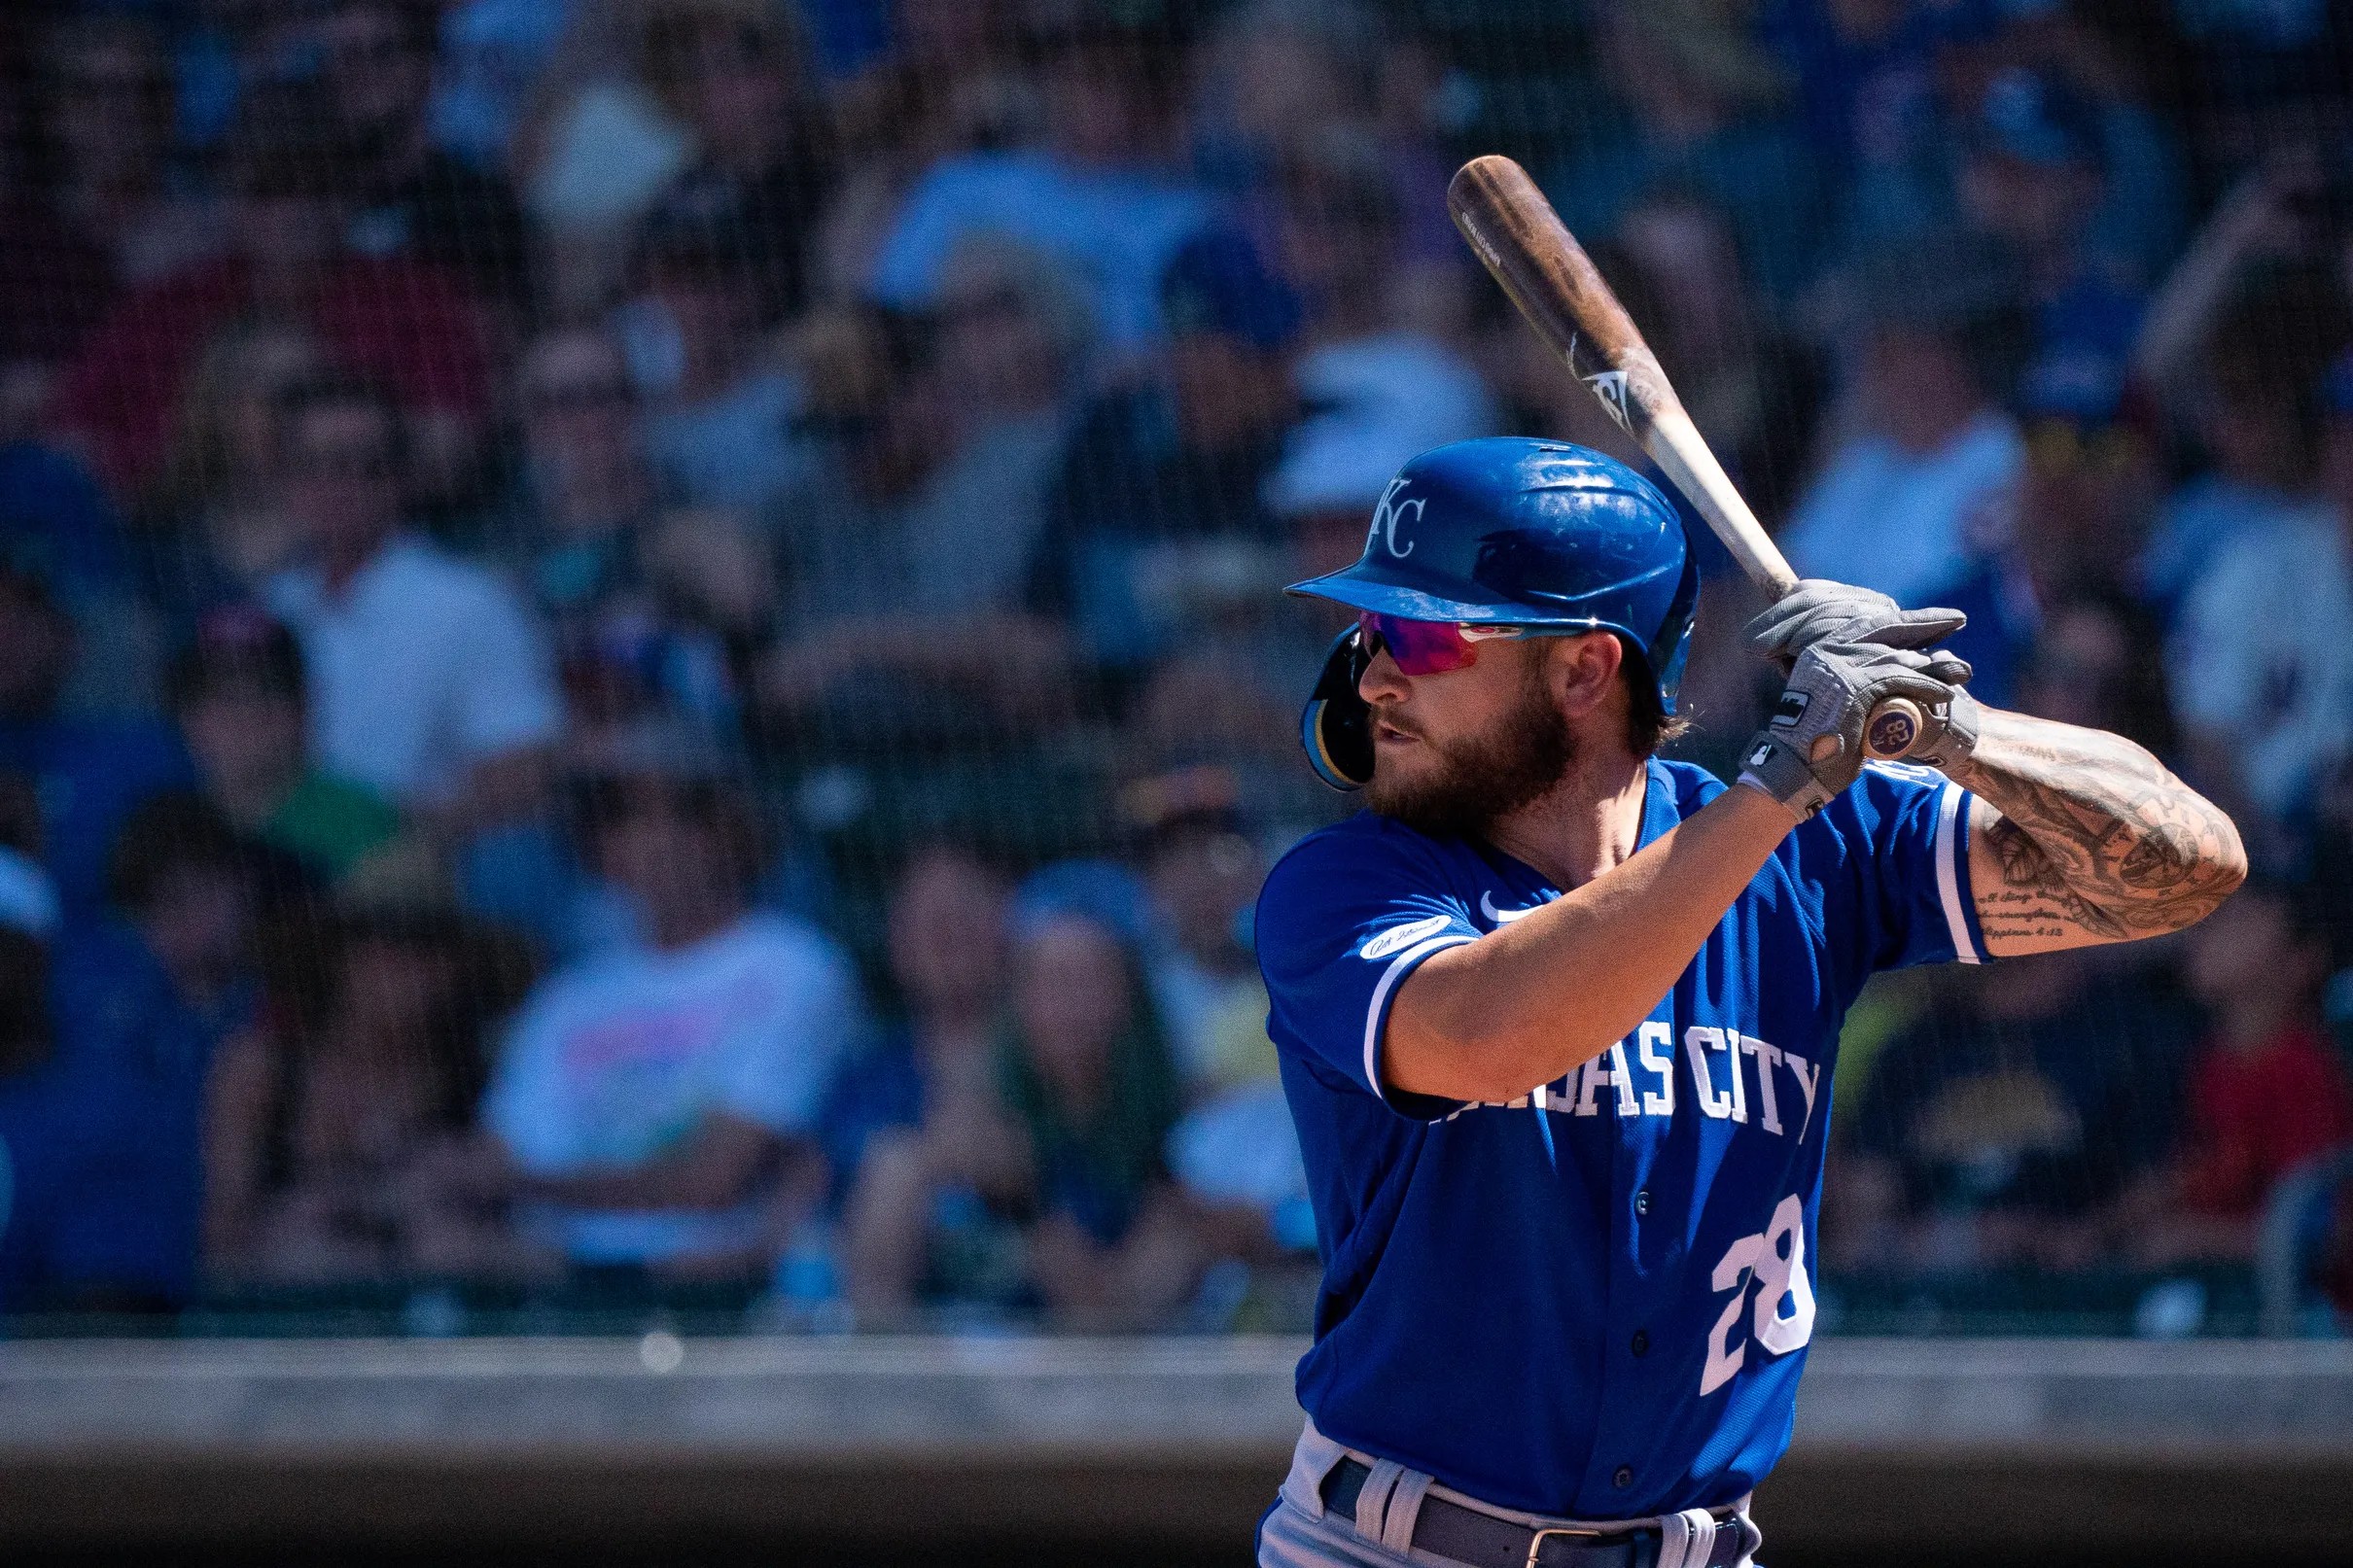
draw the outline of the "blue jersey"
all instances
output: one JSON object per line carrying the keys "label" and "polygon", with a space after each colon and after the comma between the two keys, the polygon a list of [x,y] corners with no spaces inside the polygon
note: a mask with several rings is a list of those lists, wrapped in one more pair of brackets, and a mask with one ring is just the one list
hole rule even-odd
{"label": "blue jersey", "polygon": [[[1369,813],[1308,838],[1272,870],[1257,908],[1256,937],[1286,1090],[1310,1176],[1324,1267],[1313,1345],[1297,1372],[1300,1402],[1323,1434],[1497,1505],[1585,1518],[1628,1517],[1730,1503],[1749,1491],[1785,1450],[1814,1309],[1812,1243],[1842,1016],[1873,971],[1918,962],[1984,958],[1967,875],[1967,795],[1935,773],[1872,765],[1859,783],[1788,836],[1642,1025],[1578,1070],[1505,1105],[1431,1100],[1382,1086],[1384,1022],[1399,985],[1429,956],[1478,938],[1560,894],[1538,871],[1483,843],[1434,839]],[[1651,761],[1640,839],[1647,845],[1724,788],[1695,766]]]}

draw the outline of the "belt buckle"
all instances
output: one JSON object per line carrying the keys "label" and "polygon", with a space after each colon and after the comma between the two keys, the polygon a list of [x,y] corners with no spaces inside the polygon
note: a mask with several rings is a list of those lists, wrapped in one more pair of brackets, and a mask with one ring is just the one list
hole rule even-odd
{"label": "belt buckle", "polygon": [[1603,1532],[1587,1529],[1561,1527],[1545,1527],[1534,1530],[1523,1568],[1538,1568],[1538,1560],[1543,1541],[1548,1537],[1556,1536],[1565,1538],[1596,1538]]}

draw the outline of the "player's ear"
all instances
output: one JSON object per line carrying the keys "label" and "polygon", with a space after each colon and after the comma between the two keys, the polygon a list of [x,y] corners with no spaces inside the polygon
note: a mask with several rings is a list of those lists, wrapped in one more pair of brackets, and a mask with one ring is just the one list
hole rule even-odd
{"label": "player's ear", "polygon": [[1573,722],[1583,721],[1610,707],[1622,685],[1619,675],[1624,653],[1619,638],[1608,632],[1596,632],[1574,637],[1543,640],[1547,655],[1546,676],[1548,687],[1564,717]]}

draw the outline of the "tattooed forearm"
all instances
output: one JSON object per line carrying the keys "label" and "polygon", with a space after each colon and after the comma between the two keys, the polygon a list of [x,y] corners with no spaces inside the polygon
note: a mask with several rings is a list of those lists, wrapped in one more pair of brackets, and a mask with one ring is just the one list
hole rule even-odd
{"label": "tattooed forearm", "polygon": [[1997,955],[2128,940],[2181,929],[2207,915],[2244,880],[2247,865],[2238,833],[2227,815],[2181,783],[2143,749],[2115,735],[1987,710],[1975,755],[1952,770],[1952,777],[1999,814],[1980,821],[1971,852],[1977,909],[1988,945]]}

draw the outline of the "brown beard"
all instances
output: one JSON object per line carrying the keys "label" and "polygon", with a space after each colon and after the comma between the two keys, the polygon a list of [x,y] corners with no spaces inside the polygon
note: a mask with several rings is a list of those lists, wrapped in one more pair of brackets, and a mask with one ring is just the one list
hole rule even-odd
{"label": "brown beard", "polygon": [[1531,664],[1519,706],[1489,733],[1442,746],[1424,734],[1422,741],[1437,754],[1437,767],[1428,777],[1405,784],[1377,768],[1364,791],[1368,807],[1434,838],[1484,838],[1495,820],[1529,804],[1561,782],[1575,759],[1574,738],[1566,721],[1549,698],[1539,661]]}

